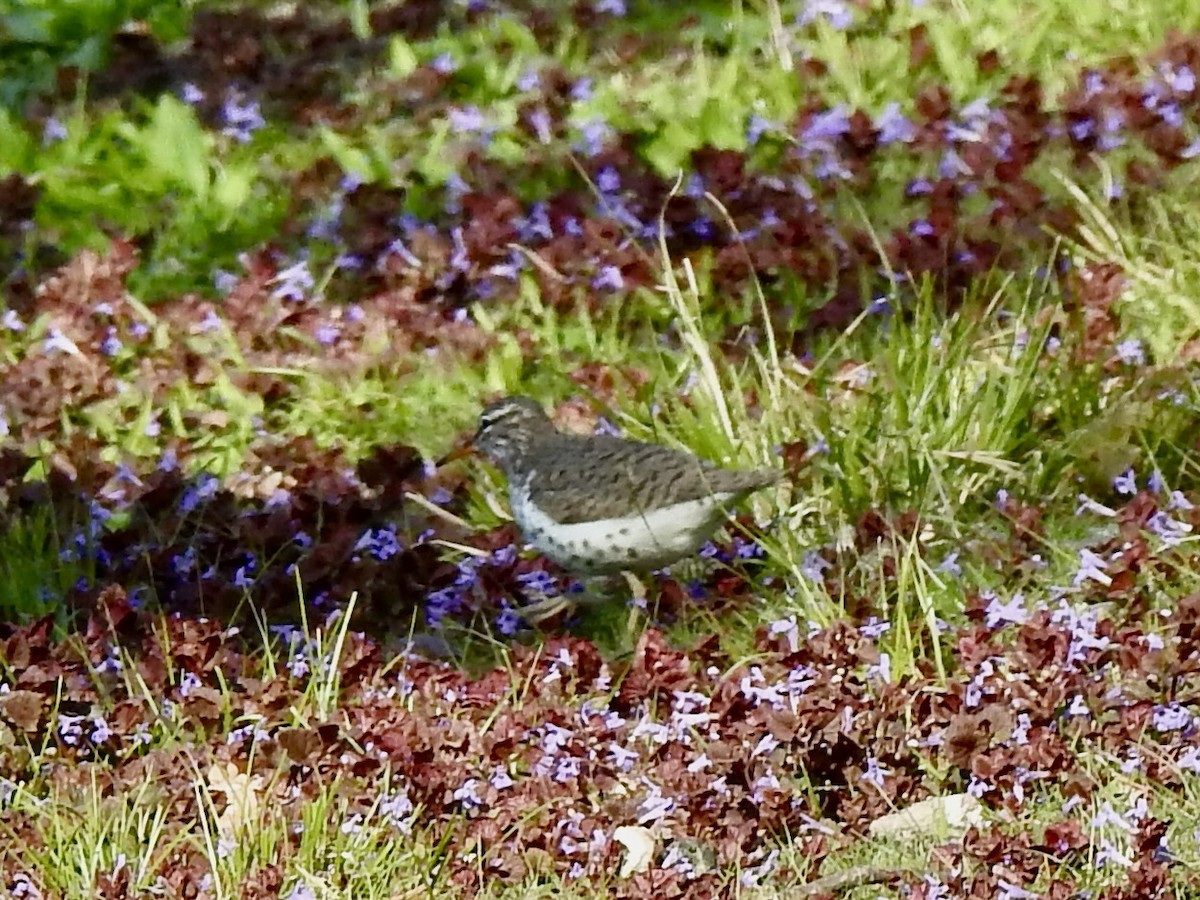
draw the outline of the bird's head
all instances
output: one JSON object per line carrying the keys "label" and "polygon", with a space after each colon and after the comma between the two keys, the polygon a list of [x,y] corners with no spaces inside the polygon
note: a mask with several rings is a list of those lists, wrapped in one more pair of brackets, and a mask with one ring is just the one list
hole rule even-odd
{"label": "bird's head", "polygon": [[473,450],[483,454],[507,473],[513,462],[525,452],[531,442],[537,435],[554,430],[554,426],[540,405],[531,398],[519,395],[506,397],[487,404],[481,412],[476,433],[469,444],[443,458],[439,464],[459,458]]}

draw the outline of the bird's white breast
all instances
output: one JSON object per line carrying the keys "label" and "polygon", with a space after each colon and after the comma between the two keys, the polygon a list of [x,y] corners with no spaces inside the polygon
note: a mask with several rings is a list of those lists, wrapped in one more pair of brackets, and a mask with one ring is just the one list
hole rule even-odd
{"label": "bird's white breast", "polygon": [[698,551],[725,516],[725,510],[734,495],[725,493],[643,512],[626,518],[614,518],[569,524],[556,522],[530,502],[528,490],[514,485],[509,495],[514,517],[526,540],[549,558],[566,568],[586,572],[612,572],[627,568],[659,568]]}

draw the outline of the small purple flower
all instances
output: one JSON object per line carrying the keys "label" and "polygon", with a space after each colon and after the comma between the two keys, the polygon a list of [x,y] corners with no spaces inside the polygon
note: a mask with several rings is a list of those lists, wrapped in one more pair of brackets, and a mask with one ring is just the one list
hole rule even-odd
{"label": "small purple flower", "polygon": [[1197,80],[1191,68],[1185,64],[1175,67],[1169,62],[1164,62],[1158,67],[1159,74],[1163,79],[1165,85],[1176,94],[1189,94],[1196,90]]}
{"label": "small purple flower", "polygon": [[891,682],[892,678],[892,674],[890,654],[881,651],[878,663],[871,665],[868,669],[868,677],[876,677],[886,683]]}
{"label": "small purple flower", "polygon": [[99,745],[104,743],[110,739],[114,734],[113,730],[102,716],[95,716],[92,720],[93,729],[90,738],[93,744]]}
{"label": "small purple flower", "polygon": [[450,74],[457,70],[458,64],[450,53],[442,53],[430,62],[430,67],[442,74]]}
{"label": "small purple flower", "polygon": [[272,293],[273,298],[297,301],[303,300],[305,296],[315,285],[315,280],[310,271],[306,260],[300,260],[277,274],[274,281],[277,286]]}
{"label": "small purple flower", "polygon": [[688,230],[693,234],[703,240],[711,240],[715,234],[715,227],[710,219],[704,216],[700,216],[688,224]]}
{"label": "small purple flower", "polygon": [[891,629],[891,623],[872,615],[864,624],[859,627],[859,630],[863,635],[872,639],[876,639]]}
{"label": "small purple flower", "polygon": [[83,730],[82,723],[86,717],[76,716],[60,713],[57,731],[64,743],[70,746],[78,746],[80,740],[83,736]]}
{"label": "small purple flower", "polygon": [[453,792],[453,799],[459,802],[468,811],[481,808],[484,803],[483,798],[479,795],[480,781],[475,778],[468,778],[464,784]]}
{"label": "small purple flower", "polygon": [[233,580],[234,585],[244,589],[251,587],[254,583],[254,579],[252,573],[256,567],[257,563],[254,557],[250,555],[246,562],[241,566],[236,569]]}
{"label": "small purple flower", "polygon": [[853,24],[854,15],[850,5],[842,0],[806,0],[804,12],[798,17],[797,24],[806,25],[820,18],[825,19],[831,27],[839,31],[847,29]]}
{"label": "small purple flower", "polygon": [[1101,504],[1081,492],[1078,496],[1079,505],[1074,512],[1076,516],[1080,515],[1084,512],[1088,512],[1107,517],[1114,517],[1118,514],[1116,510]]}
{"label": "small purple flower", "polygon": [[513,786],[515,782],[510,776],[505,768],[497,764],[488,780],[490,786],[497,790],[503,790]]}
{"label": "small purple flower", "polygon": [[327,322],[318,326],[315,333],[316,340],[323,346],[329,346],[335,343],[340,336],[340,329],[337,324]]}
{"label": "small purple flower", "polygon": [[742,887],[749,889],[755,887],[774,870],[780,853],[779,849],[772,849],[761,863],[755,866],[746,867],[742,872],[739,878],[739,882]]}
{"label": "small purple flower", "polygon": [[779,792],[782,788],[782,784],[776,775],[768,769],[766,773],[754,780],[751,786],[751,798],[757,804],[763,803],[766,799],[768,792]]}
{"label": "small purple flower", "polygon": [[176,575],[186,575],[190,572],[196,570],[196,547],[187,547],[185,551],[177,554],[170,562],[170,566],[174,571]]}
{"label": "small purple flower", "polygon": [[1086,718],[1090,717],[1090,710],[1081,694],[1075,694],[1065,712],[1068,717],[1082,717]]}
{"label": "small purple flower", "polygon": [[572,86],[569,93],[572,99],[581,103],[585,102],[591,98],[593,91],[593,80],[589,77],[580,77]]}
{"label": "small purple flower", "polygon": [[614,193],[620,189],[621,183],[620,175],[613,166],[605,166],[596,173],[596,186],[599,191],[606,194],[610,194]]}
{"label": "small purple flower", "polygon": [[196,484],[186,490],[180,500],[180,510],[186,513],[195,510],[202,502],[215,496],[219,486],[219,480],[214,476],[208,473],[202,473],[196,480]]}
{"label": "small purple flower", "polygon": [[205,93],[194,83],[188,82],[183,85],[180,94],[183,101],[189,105],[196,105],[202,102],[205,98]]}
{"label": "small purple flower", "polygon": [[1115,351],[1118,357],[1123,363],[1133,366],[1140,366],[1146,364],[1146,358],[1142,341],[1132,338],[1116,344]]}
{"label": "small purple flower", "polygon": [[1132,834],[1136,829],[1133,825],[1114,810],[1109,802],[1105,802],[1098,813],[1091,820],[1090,827],[1096,831],[1109,826],[1114,827],[1128,834]]}
{"label": "small purple flower", "polygon": [[752,114],[749,118],[747,128],[747,141],[748,145],[755,146],[764,134],[778,130],[778,125],[770,120],[756,114]]}
{"label": "small purple flower", "polygon": [[48,331],[42,346],[43,352],[48,355],[56,353],[65,353],[79,357],[83,356],[75,342],[65,335],[56,327],[51,326]]}
{"label": "small purple flower", "polygon": [[887,776],[892,774],[891,770],[882,765],[877,758],[873,756],[869,756],[866,762],[865,769],[862,779],[874,785],[879,788],[883,787]]}
{"label": "small purple flower", "polygon": [[304,678],[310,671],[307,647],[302,644],[294,644],[292,647],[292,653],[289,659],[287,667],[289,674],[292,678],[299,679]]}
{"label": "small purple flower", "polygon": [[523,619],[517,610],[506,603],[494,620],[494,624],[498,632],[506,637],[510,637],[516,634],[521,628],[523,624]]}
{"label": "small purple flower", "polygon": [[1152,721],[1153,726],[1158,732],[1181,731],[1186,729],[1192,724],[1193,720],[1191,713],[1179,703],[1175,702],[1163,705],[1156,706],[1153,712]]}
{"label": "small purple flower", "polygon": [[100,350],[105,356],[112,357],[118,354],[121,350],[123,346],[121,342],[117,336],[115,327],[110,326],[106,330],[106,334],[100,345]]}
{"label": "small purple flower", "polygon": [[975,775],[972,774],[966,790],[967,794],[977,799],[981,798],[989,791],[993,789],[991,784]]}
{"label": "small purple flower", "polygon": [[769,624],[769,633],[773,636],[782,635],[786,638],[790,652],[795,652],[799,645],[799,629],[796,616],[792,615],[784,619],[776,620]]}
{"label": "small purple flower", "polygon": [[997,884],[998,889],[997,900],[1039,900],[1040,895],[1031,892],[1003,879],[998,879]]}
{"label": "small purple flower", "polygon": [[1162,472],[1156,468],[1152,472],[1147,481],[1147,489],[1156,494],[1162,494],[1167,492],[1167,487]]}
{"label": "small purple flower", "polygon": [[1185,120],[1185,116],[1179,104],[1173,101],[1164,103],[1158,108],[1158,113],[1163,122],[1169,126],[1175,128],[1179,128],[1183,127]]}
{"label": "small purple flower", "polygon": [[179,692],[180,696],[186,698],[197,688],[201,686],[201,682],[198,676],[194,673],[190,672],[186,672],[180,680],[179,687]]}
{"label": "small purple flower", "polygon": [[57,117],[51,116],[46,119],[43,127],[42,140],[43,146],[47,146],[65,139],[69,134],[64,124]]}
{"label": "small purple flower", "polygon": [[962,568],[958,561],[961,552],[956,550],[948,554],[938,565],[936,569],[939,572],[949,574],[955,577],[960,577],[963,572]]}
{"label": "small purple flower", "polygon": [[750,753],[751,758],[770,754],[780,745],[780,741],[771,734],[768,733],[760,739]]}
{"label": "small purple flower", "polygon": [[1010,738],[1011,742],[1018,746],[1023,746],[1028,744],[1029,740],[1028,734],[1031,727],[1032,727],[1031,718],[1028,713],[1020,713],[1017,717],[1017,721]]}
{"label": "small purple flower", "polygon": [[762,558],[766,553],[759,544],[752,540],[748,540],[738,535],[734,535],[732,542],[733,556],[737,559],[755,559]]}
{"label": "small purple flower", "polygon": [[845,106],[839,105],[813,116],[802,131],[800,137],[802,142],[806,144],[817,144],[827,146],[832,142],[846,134],[850,127],[849,115]]}
{"label": "small purple flower", "polygon": [[1183,770],[1195,773],[1200,773],[1200,746],[1191,746],[1183,753],[1177,761],[1177,765]]}
{"label": "small purple flower", "polygon": [[930,194],[933,189],[932,183],[927,179],[915,179],[906,186],[905,195],[909,199]]}
{"label": "small purple flower", "polygon": [[832,568],[832,563],[827,560],[815,550],[807,550],[801,564],[801,573],[811,581],[817,584],[823,584],[825,571]]}
{"label": "small purple flower", "polygon": [[625,16],[627,12],[625,0],[596,0],[594,7],[595,12],[601,14],[606,14],[621,17]]}
{"label": "small purple flower", "polygon": [[604,416],[599,416],[593,434],[616,437],[621,437],[621,430],[608,419]]}
{"label": "small purple flower", "polygon": [[1173,490],[1170,495],[1167,510],[1179,510],[1188,511],[1194,509],[1194,504],[1179,490]]}
{"label": "small purple flower", "polygon": [[548,111],[543,108],[537,108],[530,112],[528,116],[529,122],[532,127],[540,143],[545,144],[549,144],[553,138],[552,120]]}
{"label": "small purple flower", "polygon": [[624,289],[624,280],[620,268],[612,265],[604,265],[594,278],[592,282],[593,290],[615,292]]}
{"label": "small purple flower", "polygon": [[1090,99],[1103,91],[1106,87],[1105,79],[1102,73],[1095,71],[1088,71],[1084,77],[1083,84],[1085,99]]}
{"label": "small purple flower", "polygon": [[611,761],[620,771],[629,772],[638,758],[638,753],[614,742],[610,742],[608,746],[609,756]]}
{"label": "small purple flower", "polygon": [[581,759],[571,756],[564,756],[557,759],[552,777],[557,783],[565,783],[580,776],[581,772]]}
{"label": "small purple flower", "polygon": [[368,528],[360,537],[353,548],[355,552],[369,552],[372,557],[379,561],[387,561],[398,554],[404,549],[396,533],[396,526],[390,524],[376,528]]}
{"label": "small purple flower", "polygon": [[874,126],[878,133],[878,139],[881,144],[902,143],[911,143],[917,136],[917,129],[908,118],[904,116],[898,103],[890,102],[874,120]]}
{"label": "small purple flower", "polygon": [[1095,131],[1095,122],[1090,118],[1083,118],[1072,122],[1068,127],[1068,132],[1072,139],[1077,142],[1083,142],[1093,135]]}
{"label": "small purple flower", "polygon": [[401,239],[395,238],[388,246],[386,250],[388,254],[399,256],[407,265],[413,268],[420,268],[422,264],[421,260],[410,251],[407,248]]}
{"label": "small purple flower", "polygon": [[956,178],[964,176],[969,176],[973,173],[971,169],[954,149],[948,148],[944,153],[938,167],[939,176],[943,178]]}
{"label": "small purple flower", "polygon": [[1105,571],[1108,564],[1103,558],[1087,548],[1082,548],[1080,552],[1080,565],[1073,579],[1073,585],[1078,586],[1089,580],[1094,581],[1105,586],[1111,585],[1112,579]]}
{"label": "small purple flower", "polygon": [[676,807],[675,801],[662,795],[661,789],[654,785],[650,785],[650,792],[637,807],[638,815],[637,824],[644,825],[658,820],[670,814]]}
{"label": "small purple flower", "polygon": [[265,126],[266,122],[261,113],[258,102],[251,99],[246,99],[239,91],[231,91],[222,106],[222,119],[225,124],[222,133],[241,143],[247,143],[251,138],[253,133]]}
{"label": "small purple flower", "polygon": [[1010,624],[1022,624],[1028,620],[1029,614],[1025,607],[1025,601],[1022,594],[1016,593],[1008,603],[1001,601],[999,597],[993,596],[985,609],[986,617],[985,622],[986,628],[993,629]]}
{"label": "small purple flower", "polygon": [[591,157],[598,155],[614,137],[614,131],[608,123],[601,119],[591,119],[581,125],[581,142],[575,146],[579,150],[585,155]]}
{"label": "small purple flower", "polygon": [[487,126],[486,120],[479,108],[473,105],[462,107],[452,107],[449,111],[448,118],[451,129],[457,133],[474,133],[484,131]]}
{"label": "small purple flower", "polygon": [[1157,511],[1147,520],[1147,527],[1152,531],[1168,546],[1177,546],[1183,542],[1192,530],[1191,524],[1174,519],[1162,511]]}
{"label": "small purple flower", "polygon": [[516,82],[516,87],[523,92],[533,91],[541,86],[541,80],[539,70],[532,68],[528,68],[519,76]]}
{"label": "small purple flower", "polygon": [[1135,472],[1131,467],[1113,479],[1113,488],[1117,493],[1127,495],[1135,495],[1138,491]]}

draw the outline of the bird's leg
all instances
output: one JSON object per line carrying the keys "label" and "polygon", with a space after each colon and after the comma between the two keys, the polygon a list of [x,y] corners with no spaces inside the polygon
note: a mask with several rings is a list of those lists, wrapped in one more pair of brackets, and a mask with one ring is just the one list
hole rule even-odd
{"label": "bird's leg", "polygon": [[522,618],[531,625],[538,625],[564,611],[573,609],[575,603],[566,595],[556,595],[543,598],[519,607],[517,611]]}
{"label": "bird's leg", "polygon": [[[594,576],[576,582],[578,589],[554,596],[546,597],[523,606],[519,610],[521,616],[529,623],[536,625],[553,617],[564,611],[574,613],[579,607],[599,605],[612,600],[618,584],[616,576]],[[634,594],[635,598],[640,597],[644,602],[645,590],[630,573],[621,573],[626,579]]]}

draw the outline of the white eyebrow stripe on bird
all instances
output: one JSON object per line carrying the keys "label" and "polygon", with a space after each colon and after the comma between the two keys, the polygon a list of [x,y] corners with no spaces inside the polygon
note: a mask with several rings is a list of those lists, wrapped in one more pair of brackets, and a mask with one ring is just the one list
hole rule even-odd
{"label": "white eyebrow stripe on bird", "polygon": [[519,407],[509,405],[481,415],[479,420],[480,426],[486,427],[511,416]]}

